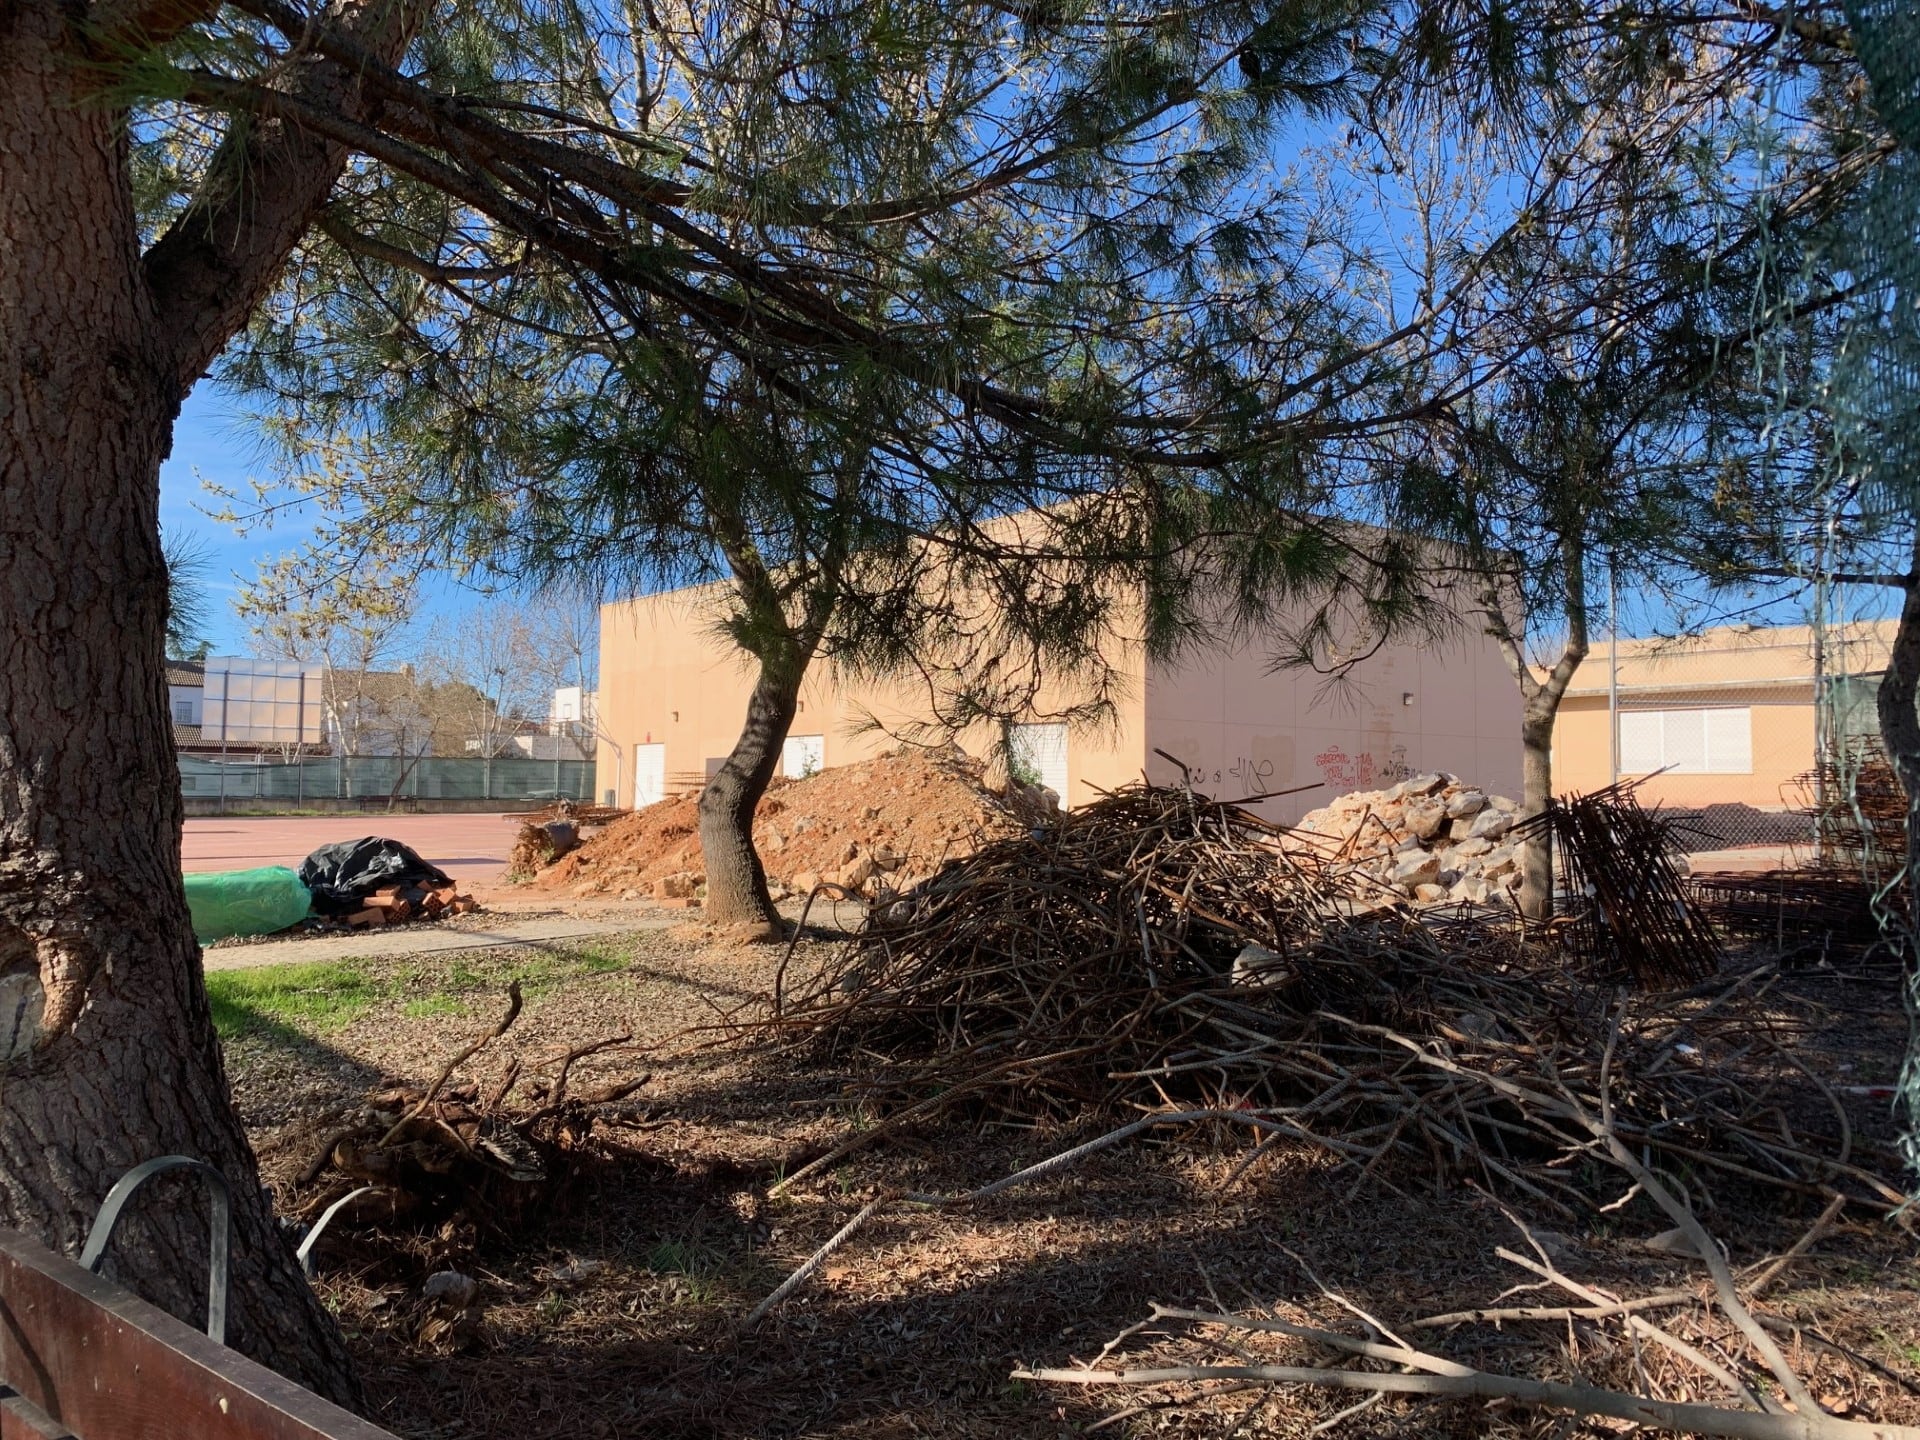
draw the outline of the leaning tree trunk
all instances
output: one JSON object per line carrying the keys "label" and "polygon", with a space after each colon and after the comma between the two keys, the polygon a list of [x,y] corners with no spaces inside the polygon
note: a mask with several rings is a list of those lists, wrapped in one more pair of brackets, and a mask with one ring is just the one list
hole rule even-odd
{"label": "leaning tree trunk", "polygon": [[705,865],[708,917],[717,922],[777,922],[779,917],[770,896],[765,873],[751,837],[755,811],[770,782],[797,709],[798,694],[805,671],[805,657],[762,658],[742,732],[720,770],[708,780],[698,802],[699,830]]}
{"label": "leaning tree trunk", "polygon": [[1920,977],[1914,970],[1920,959],[1920,831],[1920,710],[1915,707],[1920,694],[1920,522],[1916,522],[1913,557],[1904,592],[1902,608],[1877,698],[1877,719],[1883,745],[1905,793],[1907,806],[1906,882],[1900,903],[1899,948],[1905,964],[1911,1034],[1900,1078],[1900,1090],[1906,1113],[1902,1148],[1909,1165],[1920,1169]]}
{"label": "leaning tree trunk", "polygon": [[[1554,699],[1543,692],[1527,699],[1522,714],[1522,818],[1529,818],[1543,814],[1552,800],[1551,754],[1556,710]],[[1551,835],[1542,827],[1535,827],[1520,843],[1519,858],[1522,881],[1519,898],[1520,911],[1527,920],[1544,923],[1553,917],[1553,875]]]}
{"label": "leaning tree trunk", "polygon": [[[1524,665],[1513,655],[1517,675],[1522,676],[1522,819],[1544,815],[1553,799],[1552,748],[1559,707],[1577,669],[1583,662],[1588,650],[1583,619],[1577,609],[1570,619],[1570,639],[1544,680],[1528,682]],[[1552,835],[1542,826],[1534,826],[1519,845],[1519,865],[1522,883],[1519,899],[1520,912],[1527,921],[1541,923],[1552,920],[1554,910]]]}
{"label": "leaning tree trunk", "polygon": [[[1909,837],[1920,835],[1920,727],[1920,709],[1916,709],[1916,696],[1920,691],[1920,528],[1914,541],[1913,575],[1909,577],[1887,664],[1877,696],[1877,719],[1882,742],[1907,798]],[[1908,848],[1909,915],[1913,913],[1911,902],[1916,872],[1920,870],[1920,847],[1910,842]]]}
{"label": "leaning tree trunk", "polygon": [[[136,1163],[170,1152],[199,1157],[221,1170],[232,1186],[235,1224],[229,1338],[236,1347],[334,1399],[355,1398],[349,1363],[338,1331],[302,1277],[277,1226],[228,1090],[179,877],[181,805],[163,674],[165,570],[157,533],[158,477],[181,392],[142,272],[124,146],[113,109],[78,91],[72,7],[17,0],[0,6],[0,1221],[74,1253],[111,1184]],[[114,1237],[110,1274],[193,1324],[202,1322],[206,1285],[206,1202],[185,1187],[157,1182],[132,1206]]]}

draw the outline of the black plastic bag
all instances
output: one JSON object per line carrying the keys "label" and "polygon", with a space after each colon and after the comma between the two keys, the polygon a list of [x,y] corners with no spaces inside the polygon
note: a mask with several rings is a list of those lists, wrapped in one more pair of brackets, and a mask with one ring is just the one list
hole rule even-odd
{"label": "black plastic bag", "polygon": [[388,886],[416,884],[436,887],[452,884],[451,878],[403,843],[389,839],[366,837],[324,846],[311,853],[300,867],[299,878],[311,890],[314,912],[324,915],[347,914],[362,908],[365,897]]}

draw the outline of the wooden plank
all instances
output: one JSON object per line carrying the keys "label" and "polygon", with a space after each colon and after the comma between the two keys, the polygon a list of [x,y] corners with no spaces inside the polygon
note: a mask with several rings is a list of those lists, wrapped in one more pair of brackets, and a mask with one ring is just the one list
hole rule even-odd
{"label": "wooden plank", "polygon": [[71,1431],[4,1385],[0,1383],[0,1440],[75,1440]]}
{"label": "wooden plank", "polygon": [[[84,1440],[397,1440],[391,1435],[223,1346],[137,1297],[12,1230],[0,1228],[0,1382]],[[0,1420],[2,1440],[36,1436],[18,1413]]]}

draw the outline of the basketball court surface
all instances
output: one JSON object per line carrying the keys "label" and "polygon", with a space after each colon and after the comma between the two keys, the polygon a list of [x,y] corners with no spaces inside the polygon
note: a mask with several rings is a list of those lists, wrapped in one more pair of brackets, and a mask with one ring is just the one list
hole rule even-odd
{"label": "basketball court surface", "polygon": [[520,817],[498,813],[389,815],[378,813],[312,817],[197,816],[186,819],[183,838],[183,869],[190,874],[277,865],[296,869],[309,853],[322,845],[371,835],[400,841],[446,872],[463,888],[498,883],[504,873]]}

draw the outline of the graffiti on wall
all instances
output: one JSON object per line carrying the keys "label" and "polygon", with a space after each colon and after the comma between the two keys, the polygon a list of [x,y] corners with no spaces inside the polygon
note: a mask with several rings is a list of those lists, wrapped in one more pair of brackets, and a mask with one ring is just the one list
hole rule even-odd
{"label": "graffiti on wall", "polygon": [[1387,785],[1409,778],[1413,773],[1406,760],[1404,745],[1394,745],[1385,760],[1378,760],[1370,750],[1350,756],[1337,744],[1314,756],[1313,761],[1327,785],[1340,789],[1364,789]]}
{"label": "graffiti on wall", "polygon": [[1191,787],[1216,795],[1227,784],[1240,787],[1242,795],[1264,794],[1269,790],[1277,768],[1273,760],[1242,755],[1218,766],[1190,765],[1184,767],[1184,782]]}

